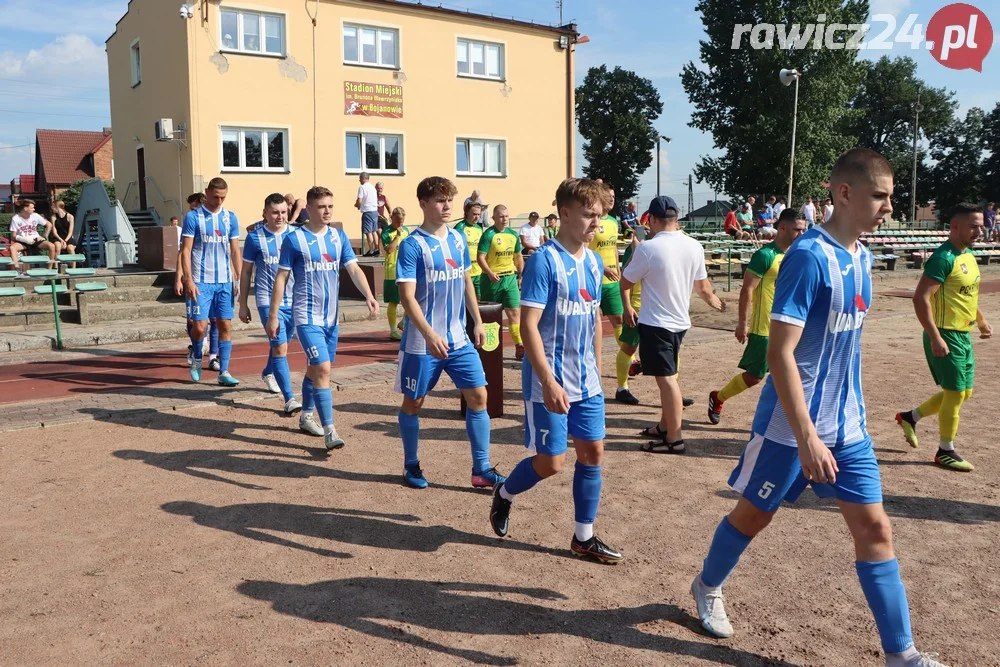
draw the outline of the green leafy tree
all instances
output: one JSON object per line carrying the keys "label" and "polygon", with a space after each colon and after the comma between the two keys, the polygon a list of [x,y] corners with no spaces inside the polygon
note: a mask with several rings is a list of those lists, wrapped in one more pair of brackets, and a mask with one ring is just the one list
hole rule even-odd
{"label": "green leafy tree", "polygon": [[1000,103],[986,116],[984,129],[986,148],[990,155],[983,168],[983,181],[984,195],[987,200],[995,202],[1000,200]]}
{"label": "green leafy tree", "polygon": [[[84,179],[71,184],[69,188],[58,197],[64,202],[67,212],[77,217],[79,203],[83,186],[93,179]],[[111,202],[115,202],[115,190],[113,181],[103,181],[106,191]]]}
{"label": "green leafy tree", "polygon": [[985,153],[987,146],[986,115],[982,109],[974,106],[967,114],[964,120],[956,120],[938,134],[930,146],[930,156],[936,163],[932,169],[928,196],[935,200],[940,222],[946,222],[950,217],[956,204],[962,202],[982,202],[985,192]]}
{"label": "green leafy tree", "polygon": [[[781,68],[794,68],[804,73],[800,81],[793,205],[798,205],[806,195],[823,195],[822,187],[837,156],[854,145],[854,137],[844,128],[858,112],[848,106],[864,76],[855,49],[813,49],[813,40],[802,42],[775,39],[775,48],[753,48],[749,34],[735,50],[733,46],[735,25],[771,23],[781,26],[815,24],[819,14],[825,14],[827,24],[863,24],[869,10],[868,0],[700,0],[696,6],[708,35],[700,43],[700,64],[689,63],[682,68],[681,83],[695,109],[689,125],[712,135],[721,157],[702,156],[695,170],[697,178],[721,192],[740,194],[781,194],[787,192],[793,115],[794,91],[782,85],[777,75]],[[852,36],[849,32],[836,33],[835,42],[843,43]]]}
{"label": "green leafy tree", "polygon": [[638,194],[638,177],[651,165],[657,134],[652,124],[662,113],[663,107],[659,94],[649,79],[643,78],[631,71],[616,67],[610,71],[603,65],[589,70],[582,84],[576,90],[578,130],[585,139],[584,155],[588,163],[584,171],[588,178],[599,178],[615,186],[617,201],[622,202]]}
{"label": "green leafy tree", "polygon": [[[916,62],[907,57],[892,59],[884,56],[875,62],[862,61],[864,75],[859,90],[849,106],[856,111],[845,123],[845,132],[858,138],[856,144],[877,151],[889,160],[895,171],[894,205],[897,210],[896,218],[902,213],[909,215],[911,204],[913,157],[912,145],[915,117],[915,105],[919,96],[921,106],[919,126],[920,135],[932,141],[953,122],[957,104],[953,93],[943,88],[931,88],[916,76]],[[918,148],[918,205],[927,205],[931,170],[924,161],[925,150]]]}

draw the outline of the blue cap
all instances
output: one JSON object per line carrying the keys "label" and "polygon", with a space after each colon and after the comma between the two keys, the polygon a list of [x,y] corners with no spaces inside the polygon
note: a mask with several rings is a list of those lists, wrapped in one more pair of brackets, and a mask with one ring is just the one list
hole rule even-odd
{"label": "blue cap", "polygon": [[[649,214],[654,217],[663,219],[666,218],[674,218],[678,216],[680,210],[676,202],[671,197],[662,195],[653,198],[649,206]],[[672,213],[668,212],[668,209],[673,209]]]}

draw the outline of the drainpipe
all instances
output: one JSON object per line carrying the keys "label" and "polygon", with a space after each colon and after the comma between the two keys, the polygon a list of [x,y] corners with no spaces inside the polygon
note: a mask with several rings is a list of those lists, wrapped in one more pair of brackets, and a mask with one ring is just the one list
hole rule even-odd
{"label": "drainpipe", "polygon": [[575,98],[574,65],[573,55],[577,36],[576,31],[576,24],[570,24],[569,28],[573,31],[573,35],[569,36],[569,43],[566,49],[567,60],[566,65],[566,93],[567,115],[567,154],[566,177],[571,178],[575,176],[574,169],[575,153],[574,149],[576,125],[575,114]]}

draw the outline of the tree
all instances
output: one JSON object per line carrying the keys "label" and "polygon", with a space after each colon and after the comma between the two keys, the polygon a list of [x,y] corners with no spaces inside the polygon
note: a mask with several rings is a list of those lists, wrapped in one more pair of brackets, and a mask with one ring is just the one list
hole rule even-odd
{"label": "tree", "polygon": [[582,85],[576,89],[578,130],[585,139],[584,155],[588,163],[584,171],[588,178],[600,178],[615,187],[617,200],[622,202],[638,194],[638,177],[652,164],[652,153],[658,136],[652,124],[662,113],[663,106],[656,89],[650,80],[616,66],[610,73],[605,65],[589,69]]}
{"label": "tree", "polygon": [[[691,62],[683,67],[681,82],[695,110],[689,125],[713,135],[715,147],[723,152],[721,158],[702,156],[695,170],[698,179],[725,193],[787,193],[793,116],[794,92],[780,83],[778,73],[781,68],[794,68],[804,73],[800,81],[793,204],[808,195],[819,195],[836,157],[854,145],[854,138],[844,127],[857,112],[848,106],[864,75],[855,49],[814,49],[812,41],[800,43],[798,47],[776,38],[774,48],[752,48],[753,33],[734,50],[734,26],[769,23],[780,26],[816,24],[817,16],[825,13],[827,24],[864,24],[869,8],[867,0],[699,0],[697,7],[708,37],[700,43],[700,65]],[[850,32],[834,33],[836,43],[843,43],[851,36]]]}
{"label": "tree", "polygon": [[962,202],[978,203],[982,201],[985,193],[984,160],[987,145],[986,116],[982,109],[974,106],[967,114],[964,120],[956,120],[941,132],[930,145],[930,156],[936,163],[931,171],[931,180],[928,195],[935,200],[940,222],[949,220],[956,204]]}
{"label": "tree", "polygon": [[997,201],[1000,197],[1000,103],[998,103],[986,118],[984,128],[986,149],[991,153],[983,168],[983,185],[985,198],[989,201]]}
{"label": "tree", "polygon": [[[68,212],[77,217],[77,211],[83,186],[93,179],[84,179],[71,184],[69,188],[60,195],[58,199],[62,199]],[[103,181],[106,191],[111,202],[115,202],[115,190],[113,181]]]}
{"label": "tree", "polygon": [[[919,96],[921,108],[918,128],[925,138],[934,139],[953,122],[957,103],[954,99],[954,93],[942,88],[931,88],[916,76],[916,62],[906,56],[892,60],[884,56],[875,62],[865,61],[861,63],[864,73],[860,88],[849,106],[856,111],[845,124],[846,133],[857,137],[857,145],[877,151],[889,160],[895,170],[895,185],[894,204],[898,212],[909,214],[911,203],[913,156],[912,144],[915,118],[914,106]],[[918,205],[927,205],[930,168],[924,162],[925,151],[918,148]]]}

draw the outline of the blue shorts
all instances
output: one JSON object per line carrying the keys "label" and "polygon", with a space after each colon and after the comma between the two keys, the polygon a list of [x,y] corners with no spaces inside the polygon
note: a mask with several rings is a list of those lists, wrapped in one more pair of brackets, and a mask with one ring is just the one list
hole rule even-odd
{"label": "blue shorts", "polygon": [[525,446],[533,452],[549,456],[557,456],[567,452],[569,435],[579,440],[595,442],[603,440],[605,436],[605,400],[603,395],[598,395],[570,404],[569,414],[558,414],[549,412],[543,402],[525,401]]}
{"label": "blue shorts", "polygon": [[[295,335],[296,330],[293,323],[293,314],[291,308],[279,308],[278,320],[279,328],[277,339],[269,339],[271,346],[276,347],[290,342]],[[269,316],[270,306],[258,306],[258,311],[262,325],[265,326]]]}
{"label": "blue shorts", "polygon": [[195,321],[218,320],[232,320],[234,316],[234,296],[232,283],[195,283],[199,293],[196,301],[186,299],[187,313],[187,319]]}
{"label": "blue shorts", "polygon": [[376,233],[378,229],[378,216],[377,211],[362,212],[362,232],[365,234],[372,233]]}
{"label": "blue shorts", "polygon": [[449,353],[445,359],[439,359],[429,354],[416,354],[403,351],[399,353],[395,390],[407,397],[416,400],[425,397],[436,385],[442,372],[446,372],[459,390],[485,387],[487,383],[480,355],[473,345],[468,343],[462,347]]}
{"label": "blue shorts", "polygon": [[816,495],[822,498],[834,497],[841,501],[859,504],[881,503],[883,499],[880,473],[871,438],[854,444],[837,446],[831,449],[839,469],[834,484],[809,482],[802,473],[797,447],[783,445],[755,434],[745,448],[737,466],[730,477],[728,484],[761,511],[774,513],[780,506],[782,501],[795,502],[807,485],[811,484]]}
{"label": "blue shorts", "polygon": [[315,325],[298,325],[296,329],[296,333],[306,355],[308,365],[315,366],[328,362],[332,364],[335,360],[339,333],[339,326],[327,327]]}

